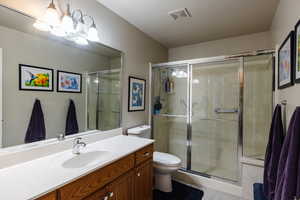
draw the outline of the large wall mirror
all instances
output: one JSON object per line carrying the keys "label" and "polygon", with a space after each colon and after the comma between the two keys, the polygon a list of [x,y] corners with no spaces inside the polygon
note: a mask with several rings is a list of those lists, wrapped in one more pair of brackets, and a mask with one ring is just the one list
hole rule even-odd
{"label": "large wall mirror", "polygon": [[[55,138],[60,134],[73,135],[90,130],[98,130],[103,131],[118,128],[121,124],[121,90],[120,86],[122,70],[122,52],[98,43],[91,42],[87,45],[82,46],[70,41],[54,36],[49,33],[36,30],[33,26],[35,19],[0,5],[0,49],[2,49],[2,69],[2,117],[1,146],[6,147],[48,139]],[[28,130],[43,127],[40,117],[44,117],[45,136],[29,135]],[[74,128],[74,109],[76,114],[78,129]],[[43,116],[40,115],[42,109]]]}

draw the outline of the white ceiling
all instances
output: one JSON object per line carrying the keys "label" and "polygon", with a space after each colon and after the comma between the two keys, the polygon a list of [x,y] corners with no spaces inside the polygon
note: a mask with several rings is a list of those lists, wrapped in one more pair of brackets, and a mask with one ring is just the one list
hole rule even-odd
{"label": "white ceiling", "polygon": [[[110,9],[147,34],[167,47],[174,47],[219,39],[269,30],[279,0],[96,0],[106,7]],[[175,9],[186,8],[191,12],[192,18],[173,20],[167,13]]]}

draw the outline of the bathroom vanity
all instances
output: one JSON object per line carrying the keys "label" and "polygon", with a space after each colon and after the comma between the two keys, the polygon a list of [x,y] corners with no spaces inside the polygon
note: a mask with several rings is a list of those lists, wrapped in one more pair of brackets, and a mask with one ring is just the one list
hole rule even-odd
{"label": "bathroom vanity", "polygon": [[[68,149],[64,151],[46,156],[26,162],[0,169],[0,180],[1,190],[0,199],[29,200],[29,199],[48,200],[152,200],[153,178],[153,169],[152,165],[153,151],[153,140],[145,139],[122,135],[118,135],[90,143],[83,149],[79,155],[72,154],[72,149]],[[84,136],[82,141],[89,141]],[[95,136],[85,136],[89,138]]]}
{"label": "bathroom vanity", "polygon": [[152,161],[153,145],[151,144],[127,156],[116,161],[109,165],[95,171],[81,178],[62,187],[51,193],[39,198],[38,200],[58,200],[56,199],[65,200],[109,200],[107,199],[116,200],[152,200],[152,182],[153,184]]}

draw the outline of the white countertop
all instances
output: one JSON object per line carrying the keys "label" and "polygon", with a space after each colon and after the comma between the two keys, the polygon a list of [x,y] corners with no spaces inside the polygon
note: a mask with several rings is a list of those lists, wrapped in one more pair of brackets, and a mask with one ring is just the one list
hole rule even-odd
{"label": "white countertop", "polygon": [[97,163],[93,163],[83,167],[77,168],[67,168],[63,166],[63,163],[76,156],[73,154],[71,149],[30,161],[6,168],[0,169],[0,200],[25,200],[34,199],[44,195],[94,171],[107,165],[146,146],[154,142],[153,140],[145,139],[129,136],[125,136],[121,135],[98,141],[94,143],[88,144],[86,148],[81,152],[83,153],[93,151],[102,151],[109,152],[109,154],[98,160]]}

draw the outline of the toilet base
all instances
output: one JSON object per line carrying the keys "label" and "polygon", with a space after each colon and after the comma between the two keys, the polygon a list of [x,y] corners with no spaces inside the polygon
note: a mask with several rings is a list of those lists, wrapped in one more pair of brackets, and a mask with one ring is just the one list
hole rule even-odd
{"label": "toilet base", "polygon": [[171,174],[162,174],[156,173],[155,176],[155,189],[159,190],[163,192],[167,192],[166,193],[172,192],[172,181]]}

